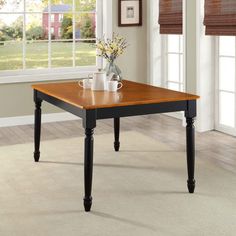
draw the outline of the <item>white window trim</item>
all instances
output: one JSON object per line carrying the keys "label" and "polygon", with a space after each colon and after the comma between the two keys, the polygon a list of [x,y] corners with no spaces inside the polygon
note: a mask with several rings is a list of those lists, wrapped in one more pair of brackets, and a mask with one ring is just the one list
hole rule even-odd
{"label": "white window trim", "polygon": [[[166,52],[167,52],[167,35],[159,35],[160,27],[157,20],[156,21],[159,10],[159,6],[158,1],[154,0],[147,1],[148,13],[148,30],[147,39],[150,43],[148,53],[148,72],[149,78],[148,82],[153,85],[163,87],[167,87],[168,73],[167,60],[168,60]],[[178,119],[183,119],[183,115],[180,111],[175,113],[167,113],[167,115]],[[185,87],[185,73],[183,76],[184,89]],[[185,56],[185,47],[183,47],[183,59]],[[184,68],[185,65],[183,65],[183,71],[185,71]],[[185,64],[184,59],[183,60],[183,64]]]}
{"label": "white window trim", "polygon": [[163,65],[162,54],[163,56],[162,38],[160,34],[159,35],[160,28],[156,17],[158,13],[159,9],[159,6],[158,1],[154,0],[149,0],[151,1],[147,1],[147,5],[148,13],[147,11],[148,20],[147,18],[148,28],[147,41],[151,43],[148,44],[148,59],[147,57],[148,65],[148,82],[153,85],[159,86],[163,86],[162,81],[164,71],[163,70]]}
{"label": "white window trim", "polygon": [[[154,0],[150,0],[149,2],[148,0],[148,17],[149,15],[148,24],[148,34],[147,38],[150,43],[149,49],[148,62],[149,83],[158,86],[167,87],[168,77],[168,68],[167,64],[168,60],[168,54],[167,50],[168,46],[168,39],[167,35],[160,35],[159,33],[160,27],[157,20],[156,21],[159,9],[159,6],[158,1]],[[185,90],[185,75],[183,75],[183,86]],[[185,47],[183,47],[183,52],[181,55],[185,56]],[[183,59],[183,68],[184,66],[184,61]],[[183,44],[184,46],[184,41]],[[184,72],[184,67],[183,70]]]}
{"label": "white window trim", "polygon": [[204,14],[204,0],[194,1],[183,0],[184,4],[184,18],[185,50],[185,58],[184,56],[185,64],[185,68],[186,88],[186,92],[196,94],[200,96],[200,98],[197,102],[197,115],[195,124],[197,131],[202,132],[208,131],[214,129],[215,105],[215,101],[214,96],[215,92],[214,85],[215,87],[214,78],[214,70],[213,43],[213,38],[205,35],[205,28],[203,24]]}
{"label": "white window trim", "polygon": [[[103,60],[97,57],[97,66],[77,67],[73,68],[69,68],[43,69],[30,69],[10,71],[0,71],[0,84],[22,83],[29,82],[54,81],[57,80],[66,80],[79,79],[87,77],[91,73],[95,72],[99,68],[103,68]],[[102,37],[103,34],[107,37],[111,37],[113,32],[112,27],[112,1],[108,0],[97,0],[97,8],[102,9],[97,12],[97,22],[99,22],[102,27],[97,33],[97,37]],[[49,19],[50,21],[50,16]],[[50,33],[49,36],[50,38]]]}

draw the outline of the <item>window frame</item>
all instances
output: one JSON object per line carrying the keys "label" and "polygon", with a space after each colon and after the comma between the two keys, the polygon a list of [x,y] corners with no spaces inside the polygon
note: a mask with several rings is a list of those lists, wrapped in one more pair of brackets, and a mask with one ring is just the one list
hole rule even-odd
{"label": "window frame", "polygon": [[[177,91],[184,92],[186,86],[184,73],[182,76],[183,78],[182,83],[180,79],[178,82],[170,80],[169,79],[168,70],[169,72],[169,65],[168,56],[171,55],[178,55],[179,63],[179,80],[181,77],[181,71],[184,72],[184,51],[183,45],[184,43],[183,39],[183,35],[179,35],[178,34],[179,40],[179,51],[180,51],[181,46],[180,45],[180,40],[182,40],[183,41],[182,44],[182,52],[177,52],[172,52],[168,50],[168,44],[169,36],[171,35],[164,35],[162,36],[163,44],[163,62],[164,60],[163,67],[164,72],[163,81],[163,85],[164,87],[169,89],[169,83],[173,83],[178,85],[179,90],[175,90]],[[183,68],[181,68],[181,55],[182,57],[182,66]],[[183,90],[181,90],[181,85],[183,88]],[[182,36],[182,39],[180,37]]]}
{"label": "window frame", "polygon": [[[37,69],[28,69],[12,70],[8,70],[0,71],[0,84],[20,83],[31,82],[47,81],[62,80],[68,80],[84,78],[90,74],[94,72],[99,68],[103,68],[105,62],[101,58],[97,57],[96,60],[96,66],[88,66],[68,67]],[[97,37],[102,37],[102,35],[106,35],[107,37],[111,37],[112,33],[112,21],[110,20],[112,17],[112,4],[110,0],[97,0],[97,8],[96,23],[97,21],[96,33]],[[23,54],[25,54],[25,49],[23,49]],[[104,17],[107,13],[108,17]],[[75,2],[75,0],[72,1]],[[71,52],[74,53],[74,51]]]}
{"label": "window frame", "polygon": [[235,54],[234,58],[235,62],[235,85],[234,92],[230,91],[222,90],[220,88],[219,82],[220,84],[220,57],[232,58],[232,56],[225,56],[227,55],[221,56],[220,53],[220,38],[219,36],[215,36],[215,129],[221,132],[231,135],[236,136],[236,116],[235,114],[234,123],[234,127],[228,126],[220,123],[220,92],[224,91],[230,93],[234,94],[235,110],[236,112],[236,36],[232,36],[230,37],[235,37]]}

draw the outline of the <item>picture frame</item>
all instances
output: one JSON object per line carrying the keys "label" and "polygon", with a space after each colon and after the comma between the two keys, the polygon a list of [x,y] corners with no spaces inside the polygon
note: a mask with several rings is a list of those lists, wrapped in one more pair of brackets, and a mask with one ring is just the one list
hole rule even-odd
{"label": "picture frame", "polygon": [[142,26],[142,0],[118,0],[118,26],[121,27],[140,26]]}

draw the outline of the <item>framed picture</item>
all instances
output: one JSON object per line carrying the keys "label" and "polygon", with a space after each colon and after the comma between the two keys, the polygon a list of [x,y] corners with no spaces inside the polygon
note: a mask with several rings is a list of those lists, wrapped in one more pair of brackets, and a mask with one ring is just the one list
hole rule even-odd
{"label": "framed picture", "polygon": [[135,26],[142,26],[142,0],[119,0],[118,3],[119,4],[118,9],[119,10],[118,15],[118,24],[120,27]]}

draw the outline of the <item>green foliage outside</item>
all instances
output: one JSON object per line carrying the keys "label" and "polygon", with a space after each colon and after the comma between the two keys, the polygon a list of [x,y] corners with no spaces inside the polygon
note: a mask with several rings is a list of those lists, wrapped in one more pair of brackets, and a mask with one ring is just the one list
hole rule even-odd
{"label": "green foliage outside", "polygon": [[93,22],[92,16],[89,16],[85,18],[82,23],[81,28],[81,37],[84,38],[94,38],[96,37],[95,34]]}
{"label": "green foliage outside", "polygon": [[[93,14],[83,14],[83,17],[79,17],[79,19],[77,19],[76,30],[80,30],[81,36],[83,38],[96,38],[94,30],[95,27],[93,21]],[[62,31],[61,39],[72,39],[73,37],[73,25],[72,16],[71,14],[68,14],[64,15],[61,27]]]}
{"label": "green foliage outside", "polygon": [[69,14],[65,15],[64,14],[63,20],[61,25],[62,35],[61,34],[62,39],[72,39],[73,37],[73,28],[72,24],[73,24],[72,20],[72,16]]}
{"label": "green foliage outside", "polygon": [[27,40],[40,40],[44,39],[43,32],[44,34],[43,29],[41,26],[33,26],[29,28],[30,29],[26,31],[26,36]]}
{"label": "green foliage outside", "polygon": [[18,17],[16,21],[11,25],[12,31],[13,32],[12,37],[14,39],[22,39],[23,37],[23,17]]}
{"label": "green foliage outside", "polygon": [[0,41],[2,41],[17,40],[22,39],[23,35],[22,27],[23,23],[23,19],[22,17],[18,17],[16,21],[10,26],[5,25],[4,23],[0,22]]}

